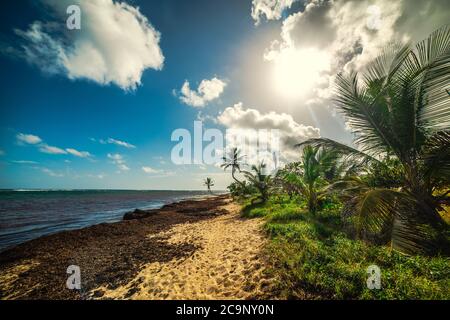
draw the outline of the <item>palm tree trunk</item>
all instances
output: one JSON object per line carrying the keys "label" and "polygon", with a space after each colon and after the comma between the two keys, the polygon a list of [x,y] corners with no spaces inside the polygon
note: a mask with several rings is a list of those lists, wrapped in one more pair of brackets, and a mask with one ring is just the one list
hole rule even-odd
{"label": "palm tree trunk", "polygon": [[235,168],[233,167],[231,172],[232,174],[232,178],[239,184],[243,187],[245,187],[245,184],[237,179],[235,176]]}
{"label": "palm tree trunk", "polygon": [[312,184],[309,184],[308,189],[309,196],[308,199],[308,207],[309,211],[313,214],[315,214],[317,210],[317,199],[316,194],[314,188]]}

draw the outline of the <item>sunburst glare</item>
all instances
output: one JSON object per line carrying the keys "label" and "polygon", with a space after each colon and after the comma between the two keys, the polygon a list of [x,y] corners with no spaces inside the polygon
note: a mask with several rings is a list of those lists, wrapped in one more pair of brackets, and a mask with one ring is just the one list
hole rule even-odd
{"label": "sunburst glare", "polygon": [[327,53],[313,48],[301,49],[287,48],[279,53],[274,59],[273,75],[274,85],[277,92],[285,98],[290,99],[297,99],[303,97],[319,84],[328,80],[323,76],[323,72],[330,70],[330,58]]}

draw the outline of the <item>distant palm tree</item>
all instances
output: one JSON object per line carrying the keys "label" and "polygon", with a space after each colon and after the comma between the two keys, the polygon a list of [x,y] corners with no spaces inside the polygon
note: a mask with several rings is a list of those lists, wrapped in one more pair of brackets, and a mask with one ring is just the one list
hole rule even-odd
{"label": "distant palm tree", "polygon": [[244,157],[240,155],[240,150],[237,148],[232,148],[229,153],[228,156],[225,156],[221,159],[223,159],[223,164],[220,166],[225,170],[229,168],[231,168],[231,170],[232,178],[243,187],[243,183],[237,179],[235,175],[236,171],[241,172],[241,168],[242,162]]}
{"label": "distant palm tree", "polygon": [[204,180],[204,184],[207,188],[209,193],[212,193],[211,188],[213,185],[214,187],[214,181],[209,177],[208,177]]}
{"label": "distant palm tree", "polygon": [[449,229],[437,212],[450,203],[449,191],[450,179],[450,100],[445,90],[450,80],[450,26],[446,26],[433,33],[414,47],[408,44],[388,47],[368,68],[362,76],[357,73],[341,74],[337,77],[336,103],[357,138],[355,142],[359,150],[326,138],[312,139],[303,144],[333,148],[348,160],[364,159],[368,161],[376,161],[381,157],[392,155],[399,161],[404,173],[404,184],[399,188],[361,187],[360,181],[347,184],[347,195],[353,194],[350,200],[352,214],[357,216],[361,227],[372,232],[379,232],[389,226],[391,230],[391,243],[393,248],[406,253],[410,253],[432,249],[430,226],[434,230]]}

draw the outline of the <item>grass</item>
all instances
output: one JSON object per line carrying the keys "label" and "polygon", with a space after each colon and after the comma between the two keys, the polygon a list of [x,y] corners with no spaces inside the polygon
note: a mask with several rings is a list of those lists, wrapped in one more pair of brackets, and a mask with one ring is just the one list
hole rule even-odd
{"label": "grass", "polygon": [[[370,245],[362,241],[349,238],[343,231],[343,223],[339,215],[339,208],[335,205],[329,205],[322,211],[314,215],[307,212],[304,204],[284,198],[270,199],[266,204],[244,205],[243,216],[250,218],[263,216],[266,220],[265,229],[271,240],[267,250],[272,266],[272,274],[277,280],[277,297],[287,299],[296,298],[319,299],[450,299],[450,258],[443,257],[406,256],[391,250],[387,247]],[[366,270],[371,265],[377,265],[381,270],[381,290],[369,290],[366,283],[369,276]]]}

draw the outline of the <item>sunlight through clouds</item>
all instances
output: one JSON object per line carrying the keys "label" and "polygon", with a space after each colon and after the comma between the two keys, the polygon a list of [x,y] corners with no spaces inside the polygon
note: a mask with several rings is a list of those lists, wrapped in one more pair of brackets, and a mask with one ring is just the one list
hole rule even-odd
{"label": "sunlight through clouds", "polygon": [[318,50],[313,48],[304,49],[286,48],[276,53],[272,53],[265,55],[265,59],[269,61],[273,61],[273,68],[274,72],[273,79],[276,90],[284,97],[290,99],[302,98],[305,94],[309,93],[318,85],[328,85],[328,77],[325,73],[330,71],[330,58],[327,52]]}

